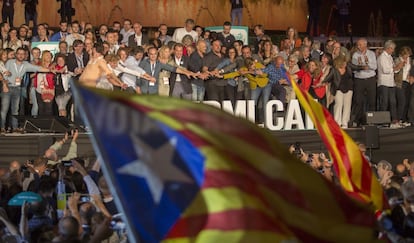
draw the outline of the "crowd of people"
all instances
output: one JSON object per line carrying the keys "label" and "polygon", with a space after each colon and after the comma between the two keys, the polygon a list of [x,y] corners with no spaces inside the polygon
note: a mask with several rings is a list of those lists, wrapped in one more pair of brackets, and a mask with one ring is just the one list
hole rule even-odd
{"label": "crowd of people", "polygon": [[[101,170],[101,161],[92,156],[86,157],[79,156],[77,150],[78,131],[75,130],[58,139],[37,158],[21,163],[17,161],[10,162],[9,168],[0,168],[0,242],[128,242],[127,229],[114,202],[114,197]],[[372,169],[383,188],[391,209],[389,213],[384,213],[379,219],[377,231],[377,237],[381,239],[389,239],[393,242],[411,242],[414,236],[414,163],[406,159],[392,167],[388,161],[382,160],[377,163],[370,163]],[[331,183],[340,186],[339,180],[333,169],[333,163],[324,153],[307,151],[298,142],[289,147],[290,153],[322,175]],[[19,204],[10,204],[12,200],[22,193],[35,193],[39,198],[28,201],[22,198]],[[359,148],[362,154],[370,161],[369,155],[364,144],[358,143]]]}
{"label": "crowd of people", "polygon": [[[410,95],[414,83],[410,46],[399,47],[399,52],[394,56],[396,45],[392,40],[386,41],[380,51],[372,51],[365,38],[358,39],[355,46],[345,46],[331,37],[325,44],[308,36],[300,38],[296,29],[290,26],[279,44],[273,43],[271,37],[265,34],[263,25],[254,26],[254,41],[248,45],[231,34],[232,23],[225,21],[222,32],[214,32],[195,25],[194,20],[186,19],[184,27],[178,28],[169,36],[167,24],[160,24],[158,29],[151,29],[144,34],[141,23],[126,19],[121,23],[116,21],[110,26],[103,24],[95,28],[91,23],[61,20],[59,30],[54,32],[45,22],[32,29],[24,24],[14,29],[6,22],[0,23],[0,65],[2,89],[1,96],[1,133],[12,132],[23,132],[16,119],[16,115],[47,116],[63,116],[75,121],[73,109],[76,104],[71,95],[70,80],[78,81],[84,85],[112,90],[120,90],[131,93],[170,96],[196,101],[213,100],[217,101],[230,100],[234,106],[237,100],[253,99],[257,107],[262,107],[271,99],[277,99],[287,105],[295,96],[290,82],[296,82],[322,104],[331,111],[337,123],[344,128],[360,126],[366,122],[365,111],[389,111],[392,119],[391,127],[396,128],[408,126],[414,121],[414,95]],[[30,46],[34,42],[45,42],[58,41],[59,51],[55,53]],[[262,108],[258,113],[258,122],[263,122],[265,115]]]}
{"label": "crowd of people", "polygon": [[[359,149],[370,164],[372,171],[376,176],[382,187],[390,207],[390,212],[382,215],[379,219],[380,235],[391,242],[412,242],[414,239],[414,161],[409,161],[409,159],[405,159],[401,162],[397,163],[393,166],[390,162],[384,160],[374,163],[367,152],[365,144],[357,142]],[[323,176],[329,181],[340,187],[339,179],[333,168],[333,164],[329,157],[322,152],[308,151],[299,142],[289,145],[289,152]]]}
{"label": "crowd of people", "polygon": [[[11,161],[9,168],[0,168],[0,242],[103,242],[127,242],[126,229],[115,204],[107,183],[100,170],[100,162],[93,158],[82,158],[77,155],[77,145],[78,131],[74,130],[71,134],[67,133],[63,138],[57,140],[37,158],[27,161],[23,164],[18,161]],[[23,197],[18,203],[10,204],[10,201],[22,194],[27,192],[34,193],[38,198]],[[62,157],[58,155],[63,149],[67,149],[66,155]]]}
{"label": "crowd of people", "polygon": [[[412,52],[409,46],[399,47],[397,55],[393,56],[397,46],[392,40],[386,41],[380,50],[371,51],[365,38],[358,39],[355,46],[345,46],[331,37],[325,44],[306,36],[300,38],[296,29],[290,26],[279,44],[266,34],[263,25],[254,26],[254,41],[249,45],[237,39],[231,33],[232,23],[225,21],[222,32],[213,32],[196,25],[193,19],[186,19],[184,27],[175,29],[170,36],[167,24],[160,24],[158,28],[144,33],[141,23],[125,19],[122,23],[117,21],[110,25],[102,24],[96,28],[91,23],[62,20],[55,32],[44,22],[33,29],[24,24],[15,29],[6,22],[0,24],[1,133],[14,132],[24,132],[17,120],[16,115],[34,116],[62,116],[76,121],[76,101],[72,97],[70,79],[87,86],[142,95],[156,95],[169,96],[196,101],[213,100],[218,101],[229,100],[235,105],[238,100],[253,99],[257,108],[271,99],[278,99],[287,106],[295,96],[290,83],[295,82],[331,111],[338,125],[344,128],[365,124],[365,111],[389,111],[392,119],[391,127],[397,128],[411,125],[414,120],[414,97],[412,93],[414,78],[411,58]],[[109,237],[114,242],[126,240],[125,227],[113,220],[118,213],[100,167],[99,161],[78,158],[76,141],[78,133],[74,131],[67,155],[63,158],[58,158],[57,153],[68,140],[68,135],[54,144],[39,157],[22,165],[18,161],[11,162],[9,170],[2,170],[0,220],[3,224],[1,235],[5,243],[13,240],[35,242],[99,242]],[[393,226],[383,230],[389,235],[397,237],[413,237],[414,189],[414,163],[405,161],[393,169],[390,163],[383,161],[372,166],[385,190],[392,207],[392,214],[387,218]],[[321,153],[305,152],[299,144],[290,146],[290,151],[335,184],[337,181],[328,157]],[[7,202],[18,193],[27,191],[38,193],[44,200],[24,204],[20,207],[7,206]],[[57,41],[60,50],[56,53],[31,46],[33,42],[46,42]],[[364,153],[364,146],[360,143],[360,148]]]}

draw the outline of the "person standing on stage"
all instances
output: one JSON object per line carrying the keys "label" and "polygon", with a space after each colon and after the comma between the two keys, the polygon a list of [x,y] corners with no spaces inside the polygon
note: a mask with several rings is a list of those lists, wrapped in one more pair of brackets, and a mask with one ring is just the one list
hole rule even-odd
{"label": "person standing on stage", "polygon": [[[22,79],[26,72],[50,72],[50,69],[45,68],[31,64],[25,60],[25,49],[20,47],[16,52],[16,58],[8,61],[5,66],[8,71],[5,74],[5,82],[7,82],[7,85],[3,85],[3,91],[1,99],[2,103],[1,110],[0,124],[1,128],[1,133],[5,132],[6,117],[10,108],[11,110],[11,115],[14,116],[18,115],[19,106],[22,89]],[[16,117],[12,117],[11,126],[14,132],[22,132],[22,130],[18,128],[18,122]]]}
{"label": "person standing on stage", "polygon": [[61,21],[65,21],[69,23],[73,22],[72,21],[72,16],[76,15],[75,14],[75,10],[72,6],[72,0],[57,0],[59,3],[59,1],[61,2],[61,6],[57,13],[59,13],[61,17]]}
{"label": "person standing on stage", "polygon": [[242,0],[230,0],[231,4],[231,24],[233,25],[240,26],[242,23],[243,2]]}
{"label": "person standing on stage", "polygon": [[1,0],[3,1],[2,10],[2,22],[8,22],[11,27],[13,27],[14,11],[14,6],[15,0]]}
{"label": "person standing on stage", "polygon": [[[351,122],[357,124],[353,124],[353,126],[362,124],[364,115],[366,111],[376,111],[376,98],[377,82],[376,77],[377,61],[376,56],[374,52],[368,49],[367,43],[367,39],[361,37],[357,42],[357,50],[352,56],[351,62],[358,69],[354,73],[355,80],[354,81],[354,90],[353,99],[355,102],[351,116]],[[366,97],[368,105],[368,110],[364,110],[364,101]]]}

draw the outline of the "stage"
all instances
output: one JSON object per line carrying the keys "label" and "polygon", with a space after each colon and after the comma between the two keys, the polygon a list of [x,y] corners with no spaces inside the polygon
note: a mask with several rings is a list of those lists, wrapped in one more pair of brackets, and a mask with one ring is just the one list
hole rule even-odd
{"label": "stage", "polygon": [[[0,136],[0,167],[7,167],[10,161],[15,160],[23,162],[29,159],[33,159],[40,155],[57,139],[63,138],[63,134],[51,133],[29,133],[23,134],[10,133]],[[372,154],[372,158],[375,163],[384,158],[394,164],[401,162],[404,158],[408,158],[410,161],[414,160],[414,154],[413,150],[414,146],[414,127],[409,127],[397,129],[393,129],[382,127],[378,129],[378,148],[367,149],[367,154]],[[326,151],[325,147],[315,130],[284,130],[280,131],[270,131],[287,149],[288,145],[299,141],[305,151],[317,152]],[[93,158],[95,157],[94,151],[89,139],[89,133],[81,133],[78,139],[78,154],[80,157]],[[366,143],[367,132],[365,128],[345,129],[351,137],[356,141]],[[67,142],[59,153],[60,156],[64,156],[67,151],[69,145]]]}

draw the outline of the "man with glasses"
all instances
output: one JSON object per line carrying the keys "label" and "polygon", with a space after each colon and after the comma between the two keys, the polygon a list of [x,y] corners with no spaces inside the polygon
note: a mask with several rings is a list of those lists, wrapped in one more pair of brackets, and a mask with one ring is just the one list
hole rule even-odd
{"label": "man with glasses", "polygon": [[89,55],[84,50],[84,43],[80,40],[75,40],[73,43],[73,52],[69,54],[68,55],[66,60],[67,66],[69,71],[74,73],[74,78],[77,79],[82,73],[85,67],[89,60]]}
{"label": "man with glasses", "polygon": [[120,35],[121,34],[123,38],[121,42],[121,44],[128,46],[128,40],[130,36],[134,34],[134,31],[132,27],[132,23],[130,19],[125,19],[124,22],[123,27],[120,31]]}

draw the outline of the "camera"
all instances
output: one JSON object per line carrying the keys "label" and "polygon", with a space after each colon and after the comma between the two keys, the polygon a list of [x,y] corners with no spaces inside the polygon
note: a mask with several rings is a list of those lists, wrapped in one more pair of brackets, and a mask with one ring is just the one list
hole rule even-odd
{"label": "camera", "polygon": [[117,215],[113,215],[111,223],[111,229],[115,231],[125,231],[126,229],[126,224],[122,221],[121,214],[115,214]]}
{"label": "camera", "polygon": [[23,165],[20,167],[20,172],[22,173],[24,178],[26,178],[30,177],[30,171],[29,171],[27,166]]}
{"label": "camera", "polygon": [[86,202],[90,202],[90,196],[88,195],[85,195],[81,196],[79,200],[81,203]]}
{"label": "camera", "polygon": [[62,164],[66,167],[71,167],[73,164],[71,160],[64,160],[66,161],[61,161]]}
{"label": "camera", "polygon": [[296,155],[297,158],[301,158],[302,157],[302,153],[301,144],[299,142],[295,142],[297,143],[293,144],[293,149],[294,147],[293,154]]}

